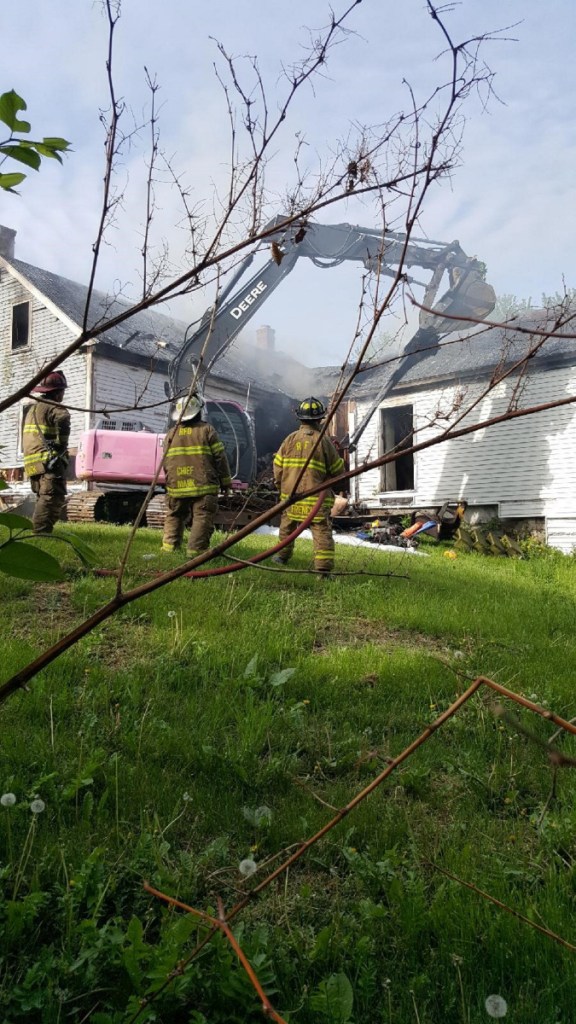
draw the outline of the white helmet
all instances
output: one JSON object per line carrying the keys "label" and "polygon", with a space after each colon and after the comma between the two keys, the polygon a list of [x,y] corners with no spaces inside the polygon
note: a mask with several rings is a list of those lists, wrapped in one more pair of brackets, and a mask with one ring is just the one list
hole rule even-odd
{"label": "white helmet", "polygon": [[179,420],[184,421],[196,418],[204,407],[204,400],[199,394],[192,394],[189,399],[181,398],[177,400],[172,411],[172,418],[175,422]]}

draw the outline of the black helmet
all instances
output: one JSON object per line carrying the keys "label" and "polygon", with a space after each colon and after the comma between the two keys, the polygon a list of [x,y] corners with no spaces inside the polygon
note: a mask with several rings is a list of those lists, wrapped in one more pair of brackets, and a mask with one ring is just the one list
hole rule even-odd
{"label": "black helmet", "polygon": [[302,401],[295,411],[298,418],[302,420],[320,420],[324,418],[326,414],[326,409],[321,401],[314,397],[310,396]]}

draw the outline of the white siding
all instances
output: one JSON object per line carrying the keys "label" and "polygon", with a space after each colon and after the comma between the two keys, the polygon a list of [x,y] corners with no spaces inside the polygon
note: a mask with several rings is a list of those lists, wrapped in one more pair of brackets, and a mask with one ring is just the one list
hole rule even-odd
{"label": "white siding", "polygon": [[[94,361],[93,390],[92,402],[94,410],[92,422],[102,418],[104,410],[112,417],[141,421],[148,429],[161,434],[166,430],[169,404],[164,391],[164,383],[168,380],[166,370],[146,369],[119,363],[96,355]],[[207,398],[236,401],[246,407],[246,399],[226,383],[210,379],[205,392]],[[252,413],[252,404],[248,401],[248,411]]]}
{"label": "white siding", "polygon": [[132,366],[98,356],[96,348],[94,363],[92,403],[94,411],[92,415],[92,422],[101,419],[105,412],[111,417],[140,421],[153,432],[162,433],[166,428],[168,403],[164,393],[164,383],[167,379],[166,373]]}
{"label": "white siding", "polygon": [[567,554],[572,553],[576,548],[576,516],[564,518],[549,518],[546,522],[546,542],[551,546],[557,548]]}
{"label": "white siding", "polygon": [[[441,443],[415,455],[415,505],[437,504],[448,498],[464,497],[473,505],[500,505],[512,516],[516,507],[521,515],[564,514],[568,508],[576,510],[576,406],[566,406],[480,430],[465,437]],[[402,396],[401,403],[413,405],[417,442],[439,435],[458,415],[451,411],[456,403],[464,410],[480,392],[480,384],[465,388],[454,386],[424,390]],[[528,407],[576,394],[576,368],[564,368],[535,373],[527,382],[519,399],[519,406]],[[458,426],[491,418],[505,411],[510,401],[512,385],[501,384]],[[379,417],[377,413],[362,439],[357,456],[359,462],[376,457]],[[372,470],[361,478],[361,497],[371,501],[379,492],[380,470]],[[359,404],[357,415],[359,420],[367,406]]]}
{"label": "white siding", "polygon": [[[0,396],[3,400],[72,342],[74,336],[70,329],[64,324],[22,285],[3,269],[0,273]],[[21,403],[4,411],[0,417],[0,445],[5,446],[0,453],[0,465],[4,468],[22,465],[19,441],[19,430],[21,419]],[[80,409],[86,405],[86,356],[78,352],[61,364],[69,385],[66,395],[67,403]],[[12,304],[30,301],[30,342],[27,347],[12,350]],[[71,447],[75,446],[84,427],[84,414],[74,409],[71,413]]]}

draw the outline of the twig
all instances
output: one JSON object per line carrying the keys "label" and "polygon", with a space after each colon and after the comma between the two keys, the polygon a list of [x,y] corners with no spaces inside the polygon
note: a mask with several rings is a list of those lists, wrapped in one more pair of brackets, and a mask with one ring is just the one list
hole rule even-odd
{"label": "twig", "polygon": [[[561,728],[576,734],[576,726],[551,712],[544,709],[486,677],[478,676],[462,694],[407,747],[395,758],[390,758],[386,769],[359,793],[324,826],[305,842],[299,845],[293,854],[236,904],[225,916],[228,923],[254,899],[282,874],[286,872],[306,852],[348,815],[360,803],[385,781],[397,767],[406,760],[467,703],[482,686],[486,686],[543,717],[553,721]],[[576,948],[552,932],[536,924],[477,888],[471,883],[465,882],[433,864],[439,870],[505,909],[521,920],[572,950]],[[181,964],[182,971],[194,959],[214,935],[218,927],[217,922],[211,930],[196,946]],[[133,1024],[145,1007],[160,995],[171,981],[170,977],[147,999],[143,1000],[140,1008],[128,1023]],[[414,1003],[416,1015],[418,1009]]]}
{"label": "twig", "polygon": [[[148,893],[165,902],[203,920],[214,930],[220,930],[225,936],[234,950],[252,985],[261,1000],[263,1014],[278,1024],[288,1024],[274,1009],[263,989],[253,969],[234,936],[227,922],[221,900],[218,897],[218,905],[219,915],[217,919],[170,896],[156,889],[145,882],[143,887]],[[176,973],[182,973],[182,964]]]}
{"label": "twig", "polygon": [[536,923],[493,896],[489,894],[472,883],[460,878],[432,861],[426,861],[429,865],[442,874],[461,885],[469,889],[510,914],[532,928],[566,948],[572,952],[576,952],[576,946],[554,932]]}

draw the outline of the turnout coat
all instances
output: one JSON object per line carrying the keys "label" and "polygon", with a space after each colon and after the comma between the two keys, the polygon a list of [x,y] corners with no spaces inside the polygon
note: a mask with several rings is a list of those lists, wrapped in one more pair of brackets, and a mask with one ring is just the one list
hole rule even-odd
{"label": "turnout coat", "polygon": [[59,467],[57,463],[54,468],[47,468],[46,463],[54,456],[66,454],[70,432],[70,413],[60,405],[39,401],[33,403],[26,412],[23,429],[23,451],[25,472],[28,478],[42,475],[47,472],[64,475],[65,462]]}
{"label": "turnout coat", "polygon": [[169,496],[175,498],[195,498],[210,494],[217,495],[220,489],[225,489],[231,486],[231,474],[224,446],[213,427],[208,423],[199,421],[183,421],[166,434],[164,463],[166,476],[166,489]]}
{"label": "turnout coat", "polygon": [[[333,444],[326,435],[319,439],[319,429],[303,423],[299,428],[285,439],[274,458],[274,477],[282,501],[292,494],[302,469],[306,467],[297,486],[300,492],[319,485],[329,478],[337,475],[343,471],[344,463]],[[317,500],[317,495],[301,499],[288,508],[285,512],[291,520],[303,521],[309,513]],[[333,495],[330,490],[313,522],[319,522],[325,519],[333,504]]]}

